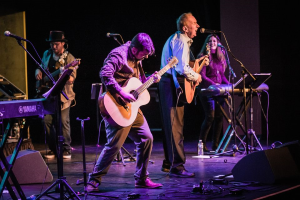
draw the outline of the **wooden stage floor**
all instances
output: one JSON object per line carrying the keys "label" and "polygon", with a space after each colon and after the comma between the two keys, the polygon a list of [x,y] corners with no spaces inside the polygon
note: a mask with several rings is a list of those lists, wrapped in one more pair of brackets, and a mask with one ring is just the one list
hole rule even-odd
{"label": "wooden stage floor", "polygon": [[[135,167],[135,162],[130,160],[127,154],[123,151],[125,158],[125,167],[120,160],[116,160],[112,165],[107,175],[102,178],[102,182],[99,188],[101,192],[95,193],[84,194],[84,185],[76,183],[84,180],[84,171],[82,147],[81,145],[72,146],[74,148],[71,159],[64,159],[62,167],[64,176],[67,184],[71,189],[59,189],[58,186],[62,179],[58,177],[58,170],[57,159],[43,159],[45,166],[49,166],[49,169],[53,177],[52,181],[46,183],[24,184],[20,185],[27,199],[34,199],[39,196],[39,199],[60,199],[61,195],[59,192],[66,192],[64,198],[67,199],[78,199],[72,195],[76,194],[81,199],[269,199],[273,198],[286,199],[299,199],[300,195],[300,183],[299,179],[291,181],[282,181],[278,183],[270,184],[264,184],[254,181],[235,181],[232,172],[233,167],[244,157],[252,153],[241,151],[234,154],[205,156],[207,158],[200,158],[196,156],[197,148],[197,141],[185,141],[184,144],[187,158],[185,166],[188,171],[195,172],[196,176],[192,178],[179,178],[169,177],[167,173],[161,171],[163,156],[162,142],[155,141],[148,169],[150,174],[150,178],[155,182],[163,183],[163,187],[159,189],[151,189],[135,188],[133,175]],[[103,143],[99,146],[95,145],[85,145],[86,177],[92,170],[96,159],[103,147]],[[123,145],[127,151],[134,155],[134,144],[131,142],[127,142]],[[45,144],[34,144],[34,148],[43,155],[46,151]],[[5,188],[1,199],[11,199],[10,195]],[[262,141],[263,150],[269,149]],[[203,191],[201,191],[199,185],[203,181]],[[242,170],[241,173],[255,173]],[[48,192],[44,192],[49,189],[51,185],[53,186]],[[14,193],[18,193],[13,186]],[[40,174],[43,178],[46,174]],[[255,163],[259,166],[259,162]]]}

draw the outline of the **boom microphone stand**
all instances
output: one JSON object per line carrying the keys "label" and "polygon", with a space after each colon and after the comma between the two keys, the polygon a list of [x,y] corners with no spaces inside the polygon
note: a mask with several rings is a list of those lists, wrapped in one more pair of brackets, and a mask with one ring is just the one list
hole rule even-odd
{"label": "boom microphone stand", "polygon": [[[217,45],[222,48],[222,51],[226,58],[226,62],[228,67],[230,71],[229,76],[229,80],[232,79],[231,89],[231,96],[232,102],[231,100],[231,105],[229,104],[227,99],[225,99],[226,102],[229,107],[231,112],[230,111],[231,116],[231,120],[230,121],[227,117],[227,121],[229,122],[229,125],[222,139],[221,140],[219,145],[215,152],[215,155],[221,155],[226,154],[230,151],[226,152],[223,151],[227,148],[227,147],[233,135],[235,136],[235,143],[234,147],[236,147],[236,138],[238,138],[242,143],[242,139],[238,136],[236,132],[235,115],[235,111],[234,106],[235,108],[234,99],[234,79],[236,76],[231,66],[230,65],[229,57],[228,56],[227,49],[223,46],[220,44]],[[224,144],[223,148],[220,153],[218,153],[220,150],[224,141],[227,136],[227,135],[232,128],[232,130],[230,134],[227,139],[227,140]],[[237,150],[233,148],[233,156],[236,151]],[[221,106],[221,108],[222,110],[224,115],[225,115],[223,110]],[[232,78],[230,78],[231,76],[232,74]],[[230,91],[229,94],[230,96]]]}
{"label": "boom microphone stand", "polygon": [[248,133],[247,122],[247,118],[246,109],[247,105],[246,88],[245,82],[246,72],[253,80],[253,81],[257,80],[255,78],[238,59],[229,51],[235,60],[241,64],[242,70],[241,72],[243,81],[243,95],[244,109],[245,119],[246,141],[246,151],[248,155],[249,153],[249,142]]}
{"label": "boom microphone stand", "polygon": [[[136,160],[133,155],[130,154],[124,147],[125,146],[122,146],[118,154],[117,153],[117,157],[116,160],[119,161],[120,161],[120,156],[121,158],[121,160],[123,164],[123,166],[126,166],[123,155],[122,150],[124,150],[128,155],[132,161],[136,161]],[[116,36],[117,35],[121,37],[123,43],[124,45],[124,41],[121,35],[119,34],[113,34],[107,33],[107,37],[109,37],[113,36],[114,40],[121,46],[122,45],[118,40]]]}
{"label": "boom microphone stand", "polygon": [[[58,149],[57,153],[58,153],[57,157],[58,179],[52,185],[36,198],[36,199],[40,199],[42,196],[46,194],[48,196],[47,192],[51,190],[56,184],[59,191],[61,197],[57,198],[61,200],[66,197],[67,199],[72,198],[72,194],[78,199],[80,200],[79,196],[76,193],[68,184],[66,180],[66,177],[63,176],[63,143],[64,139],[62,134],[61,119],[61,115],[60,92],[63,88],[66,82],[73,71],[73,69],[68,68],[70,69],[65,70],[64,72],[53,87],[46,93],[42,95],[46,98],[51,97],[52,97],[56,99],[57,106],[56,117],[56,130],[58,133]],[[64,186],[65,187],[69,195],[69,197],[66,196],[64,190]]]}
{"label": "boom microphone stand", "polygon": [[57,160],[58,174],[59,179],[55,182],[43,193],[35,199],[39,199],[45,194],[53,187],[57,184],[58,184],[60,192],[60,198],[58,199],[64,199],[65,193],[64,195],[63,186],[65,186],[67,190],[68,188],[68,192],[71,198],[71,193],[72,191],[73,195],[77,197],[77,199],[80,199],[75,192],[68,184],[66,181],[66,179],[63,175],[63,156],[62,158],[63,150],[63,139],[61,128],[61,115],[60,94],[61,94],[67,99],[68,99],[67,95],[62,91],[62,89],[71,74],[73,70],[69,69],[65,70],[61,77],[59,78],[57,82],[55,82],[55,81],[49,72],[43,68],[41,64],[40,65],[23,45],[20,40],[30,43],[34,49],[40,60],[41,60],[35,48],[32,43],[28,40],[18,36],[12,34],[8,31],[5,31],[4,35],[7,36],[15,38],[20,46],[26,51],[39,67],[47,76],[53,83],[54,85],[48,92],[43,95],[46,98],[51,97],[55,100],[57,104],[56,117],[56,129],[58,132],[58,156]]}

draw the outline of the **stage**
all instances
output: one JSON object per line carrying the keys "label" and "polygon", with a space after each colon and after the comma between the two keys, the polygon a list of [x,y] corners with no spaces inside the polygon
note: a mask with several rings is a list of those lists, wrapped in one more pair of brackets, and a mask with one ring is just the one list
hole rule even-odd
{"label": "stage", "polygon": [[[72,146],[74,148],[71,159],[64,159],[63,166],[63,175],[67,183],[74,192],[65,193],[67,200],[69,195],[77,194],[80,199],[260,199],[281,198],[296,199],[300,197],[300,183],[299,179],[285,180],[280,180],[275,183],[267,184],[254,181],[236,181],[232,174],[232,170],[241,159],[252,154],[256,153],[256,151],[247,154],[246,151],[240,150],[235,152],[229,151],[233,143],[233,139],[225,152],[229,153],[225,155],[207,155],[202,158],[197,157],[197,141],[185,141],[184,145],[185,147],[187,160],[185,166],[188,171],[195,172],[196,177],[190,178],[179,178],[169,177],[167,173],[161,171],[163,156],[162,141],[155,141],[150,162],[148,168],[152,181],[162,183],[163,187],[159,189],[151,189],[135,188],[133,175],[135,168],[135,163],[123,150],[124,163],[120,160],[116,160],[112,165],[107,175],[102,178],[102,182],[99,188],[100,192],[84,195],[84,184],[76,184],[84,181],[83,150],[81,145]],[[43,183],[25,184],[20,185],[27,199],[35,199],[38,195],[43,194],[39,199],[59,199],[61,191],[67,192],[66,188],[62,190],[55,186],[47,192],[44,192],[54,183],[58,180],[58,170],[57,159],[45,159],[41,156],[46,152],[46,144],[34,144],[34,150],[40,152],[41,165],[48,166],[54,180]],[[103,147],[103,144],[97,145],[85,145],[86,173],[86,177],[92,170],[96,159]],[[134,145],[129,139],[124,145],[125,149],[134,156]],[[31,179],[37,176],[43,179],[46,175],[46,169],[44,174],[28,174],[26,178]],[[262,153],[271,148],[266,146],[266,142],[261,141],[264,150],[256,150]],[[11,199],[7,190],[4,190],[2,199]],[[248,173],[253,174],[260,173],[245,171],[248,169],[239,169],[241,174]],[[254,160],[259,169],[266,168],[261,163]],[[202,181],[204,187],[199,187]],[[29,156],[27,162],[31,162]],[[33,168],[39,168],[39,166],[33,166]],[[74,195],[73,199],[78,199]],[[15,193],[17,193],[14,187],[13,188]]]}

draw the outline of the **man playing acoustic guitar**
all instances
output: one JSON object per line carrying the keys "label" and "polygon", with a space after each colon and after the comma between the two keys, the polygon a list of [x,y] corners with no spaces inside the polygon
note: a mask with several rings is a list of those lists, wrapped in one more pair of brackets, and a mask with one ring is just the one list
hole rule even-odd
{"label": "man playing acoustic guitar", "polygon": [[[93,172],[89,174],[89,183],[87,187],[87,192],[98,191],[98,186],[100,185],[102,176],[106,175],[114,159],[128,136],[136,144],[136,169],[134,174],[135,182],[135,187],[152,188],[157,188],[162,186],[162,184],[152,182],[148,176],[149,174],[147,170],[153,144],[153,136],[150,130],[147,122],[140,109],[139,108],[136,116],[133,121],[128,124],[122,125],[124,123],[112,120],[114,116],[111,116],[103,111],[106,109],[103,106],[108,109],[112,107],[122,107],[115,110],[126,113],[124,119],[125,120],[133,114],[131,108],[133,103],[137,101],[140,96],[137,96],[129,91],[122,89],[133,79],[139,79],[143,83],[147,82],[150,79],[157,83],[160,79],[160,75],[157,71],[147,79],[142,68],[142,60],[153,54],[155,50],[151,39],[149,35],[145,33],[138,33],[132,40],[112,50],[105,59],[99,74],[106,91],[103,99],[103,94],[99,96],[99,101],[100,111],[105,123],[107,142],[98,159],[94,167]],[[106,105],[105,97],[109,97],[107,93],[111,94],[115,99],[108,105]],[[123,116],[122,113],[113,113],[110,114]],[[136,89],[139,85],[129,86]],[[122,118],[117,118],[121,121],[122,121]]]}
{"label": "man playing acoustic guitar", "polygon": [[[190,55],[191,52],[190,47],[193,41],[192,39],[197,35],[198,28],[200,27],[192,13],[183,13],[177,20],[177,31],[168,38],[163,48],[161,59],[161,66],[164,66],[170,56],[174,56],[178,58],[179,61],[177,66],[173,69],[168,70],[162,77],[158,85],[159,95],[159,99],[163,123],[164,140],[163,141],[165,158],[162,167],[162,171],[169,172],[169,176],[181,177],[183,178],[194,177],[195,174],[186,170],[184,166],[186,159],[183,142],[184,138],[183,134],[184,118],[184,103],[178,100],[182,97],[186,96],[183,92],[184,87],[180,86],[177,78],[182,77],[190,81],[197,86],[202,80],[201,75],[195,71],[197,71],[190,67],[191,56]],[[197,60],[207,65],[210,63],[206,55]]]}
{"label": "man playing acoustic guitar", "polygon": [[[42,58],[42,67],[46,72],[50,74],[54,81],[57,81],[64,69],[68,67],[73,68],[73,71],[66,83],[63,89],[63,91],[69,99],[67,100],[61,93],[61,112],[62,134],[64,138],[64,145],[63,158],[71,158],[71,150],[70,115],[70,107],[75,106],[75,94],[73,90],[73,86],[77,73],[77,69],[79,62],[71,53],[67,51],[65,47],[67,41],[65,38],[64,32],[60,31],[50,31],[49,40],[45,40],[50,43],[51,48],[45,51]],[[50,158],[54,158],[57,154],[57,140],[53,114],[44,116],[44,122],[46,127],[47,137],[47,141],[50,151],[43,157]],[[38,68],[35,72],[36,81],[37,96],[41,95],[53,86],[53,81],[48,79],[48,77]]]}

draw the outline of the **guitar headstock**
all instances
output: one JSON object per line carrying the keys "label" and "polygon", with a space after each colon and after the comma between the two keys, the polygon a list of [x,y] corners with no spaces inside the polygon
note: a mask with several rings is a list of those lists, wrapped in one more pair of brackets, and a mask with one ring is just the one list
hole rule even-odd
{"label": "guitar headstock", "polygon": [[208,55],[209,57],[210,53],[210,46],[208,42],[206,45],[206,55]]}
{"label": "guitar headstock", "polygon": [[179,62],[177,58],[177,57],[174,56],[170,59],[169,57],[168,61],[168,65],[172,66],[169,68],[175,67],[175,65]]}
{"label": "guitar headstock", "polygon": [[74,63],[74,65],[72,66],[80,65],[81,58],[77,58],[73,61]]}

